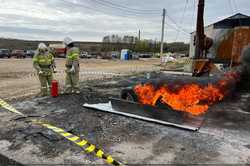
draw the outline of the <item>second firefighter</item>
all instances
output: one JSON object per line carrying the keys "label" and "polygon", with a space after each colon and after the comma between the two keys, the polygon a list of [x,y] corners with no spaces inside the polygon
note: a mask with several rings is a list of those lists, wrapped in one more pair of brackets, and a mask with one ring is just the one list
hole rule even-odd
{"label": "second firefighter", "polygon": [[80,94],[79,83],[79,73],[80,69],[79,64],[79,56],[80,52],[79,48],[75,47],[72,39],[68,37],[67,36],[64,40],[64,44],[66,45],[66,65],[65,63],[66,69],[66,77],[65,88],[64,93],[67,94],[75,93],[76,94]]}

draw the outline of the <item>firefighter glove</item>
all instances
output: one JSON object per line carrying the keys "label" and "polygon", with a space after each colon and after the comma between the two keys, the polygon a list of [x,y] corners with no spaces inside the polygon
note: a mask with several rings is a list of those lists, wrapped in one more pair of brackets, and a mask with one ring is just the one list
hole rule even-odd
{"label": "firefighter glove", "polygon": [[75,73],[75,68],[72,64],[72,67],[69,72],[71,73]]}
{"label": "firefighter glove", "polygon": [[57,69],[55,68],[53,68],[53,73],[57,73]]}
{"label": "firefighter glove", "polygon": [[40,70],[39,73],[39,75],[43,74],[43,71]]}

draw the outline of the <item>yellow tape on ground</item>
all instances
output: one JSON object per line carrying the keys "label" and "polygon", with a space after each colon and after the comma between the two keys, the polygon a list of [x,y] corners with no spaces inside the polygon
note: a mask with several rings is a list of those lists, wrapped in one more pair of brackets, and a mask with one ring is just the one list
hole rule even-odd
{"label": "yellow tape on ground", "polygon": [[24,116],[24,114],[18,111],[13,107],[4,101],[5,100],[0,99],[0,106],[14,113]]}
{"label": "yellow tape on ground", "polygon": [[121,163],[115,160],[110,156],[105,155],[103,151],[100,149],[96,148],[96,146],[92,144],[91,144],[86,140],[81,140],[80,137],[74,135],[60,128],[58,128],[49,124],[42,122],[34,120],[33,123],[34,124],[38,124],[49,129],[50,129],[56,133],[57,133],[70,141],[76,144],[85,150],[85,152],[89,153],[93,152],[99,158],[104,159],[107,163],[117,166],[123,165]]}
{"label": "yellow tape on ground", "polygon": [[[89,153],[94,152],[97,157],[105,160],[106,162],[115,166],[120,166],[123,165],[119,162],[115,160],[110,156],[105,154],[101,149],[96,148],[96,146],[92,144],[85,140],[81,140],[80,137],[74,135],[60,128],[54,126],[50,124],[35,120],[30,121],[34,124],[36,124],[44,127],[51,130],[60,135],[79,146],[85,150],[85,152]],[[24,114],[18,111],[7,103],[1,99],[0,100],[0,107],[2,107],[9,111],[20,115],[25,116]],[[86,148],[85,146],[86,144]]]}

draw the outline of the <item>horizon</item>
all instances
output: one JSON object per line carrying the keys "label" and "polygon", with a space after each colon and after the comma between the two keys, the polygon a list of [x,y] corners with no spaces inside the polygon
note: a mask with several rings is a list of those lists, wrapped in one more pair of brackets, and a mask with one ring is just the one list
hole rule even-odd
{"label": "horizon", "polygon": [[[0,37],[0,41],[1,39],[8,40],[17,40],[24,41],[39,42],[44,42],[42,41],[47,42],[64,42],[60,40],[32,40],[26,39],[10,38]],[[165,41],[163,42],[168,44],[172,43],[170,44],[175,43],[182,43],[187,44],[191,43],[189,41],[187,42],[182,41],[172,42],[167,42]],[[92,43],[106,43],[102,41],[74,41],[77,42],[84,42],[89,43],[87,42]],[[125,43],[119,42],[119,43],[123,44],[127,44]],[[145,40],[151,40],[149,39],[142,39]],[[161,41],[156,41],[159,42]],[[112,43],[111,41],[110,43]]]}

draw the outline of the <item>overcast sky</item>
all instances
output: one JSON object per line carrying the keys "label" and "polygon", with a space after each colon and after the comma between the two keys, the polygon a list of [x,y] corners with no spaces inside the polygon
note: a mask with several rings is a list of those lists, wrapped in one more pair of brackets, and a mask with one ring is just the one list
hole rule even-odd
{"label": "overcast sky", "polygon": [[[0,0],[0,37],[25,39],[36,40],[61,40],[66,36],[72,37],[74,40],[83,41],[101,41],[103,36],[112,34],[127,35],[132,35],[137,36],[139,28],[142,32],[142,38],[147,39],[160,39],[162,12],[162,8],[166,8],[167,12],[165,41],[171,42],[176,41],[189,41],[189,33],[193,31],[196,19],[197,5],[198,0],[41,0]],[[205,24],[210,24],[219,20],[225,18],[238,12],[245,14],[250,15],[250,0],[206,0],[205,17]]]}

